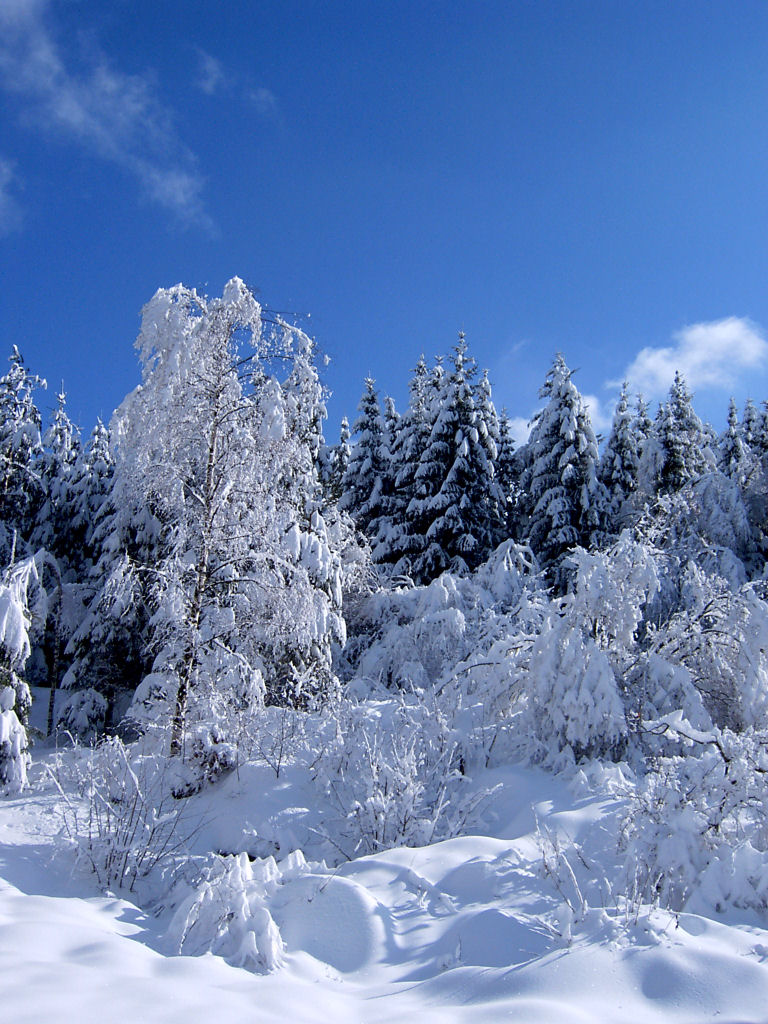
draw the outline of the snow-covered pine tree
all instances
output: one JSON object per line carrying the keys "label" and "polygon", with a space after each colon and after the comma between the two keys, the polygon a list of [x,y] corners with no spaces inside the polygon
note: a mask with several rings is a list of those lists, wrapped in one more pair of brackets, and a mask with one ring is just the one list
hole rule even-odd
{"label": "snow-covered pine tree", "polygon": [[488,473],[492,480],[491,488],[485,495],[488,534],[489,538],[488,553],[509,536],[507,519],[509,493],[508,482],[503,480],[500,465],[503,456],[506,461],[506,471],[510,471],[514,447],[510,435],[506,438],[507,446],[506,452],[502,452],[502,427],[500,418],[493,403],[492,392],[488,371],[484,369],[476,390],[476,402],[478,421],[479,442],[486,454]]}
{"label": "snow-covered pine tree", "polygon": [[500,536],[504,498],[495,476],[494,466],[489,456],[492,444],[488,439],[488,430],[478,411],[473,380],[475,372],[474,362],[468,355],[463,331],[453,354],[453,369],[446,382],[432,427],[429,441],[420,461],[416,482],[426,493],[415,498],[409,507],[409,514],[414,513],[426,539],[426,547],[413,561],[413,576],[420,581],[429,581],[447,568],[462,574],[475,568],[486,559]]}
{"label": "snow-covered pine tree", "polygon": [[75,576],[75,566],[80,561],[79,541],[74,532],[75,507],[72,489],[73,475],[80,451],[79,431],[69,418],[66,409],[66,395],[63,389],[57,396],[57,406],[43,440],[43,451],[39,454],[37,475],[41,485],[41,501],[36,509],[35,524],[32,533],[32,544],[35,549],[44,548],[57,559],[63,576]]}
{"label": "snow-covered pine tree", "polygon": [[629,384],[624,382],[614,415],[611,431],[600,460],[598,475],[608,494],[608,529],[617,534],[622,526],[620,518],[622,508],[627,500],[637,490],[639,464],[642,447],[636,432],[637,419],[629,406]]}
{"label": "snow-covered pine tree", "polygon": [[350,436],[351,438],[349,423],[346,415],[341,421],[339,442],[330,448],[327,461],[327,474],[324,482],[327,499],[332,502],[339,502],[343,492],[343,481],[348,469],[351,453]]}
{"label": "snow-covered pine tree", "polygon": [[754,402],[751,398],[747,398],[745,404],[743,412],[740,431],[742,443],[750,450],[755,448],[760,430],[760,414],[757,409]]}
{"label": "snow-covered pine tree", "polygon": [[81,577],[89,575],[98,560],[98,549],[95,543],[95,529],[97,520],[110,492],[115,463],[109,447],[109,431],[98,419],[87,443],[81,448],[72,473],[70,486],[73,511],[72,530],[76,533],[83,570]]}
{"label": "snow-covered pine tree", "polygon": [[751,461],[749,449],[743,441],[743,432],[739,424],[735,400],[730,398],[726,428],[720,436],[718,448],[718,468],[723,474],[736,483],[739,488],[744,488],[750,472],[750,465]]}
{"label": "snow-covered pine tree", "polygon": [[693,409],[691,395],[681,374],[677,372],[669,393],[668,401],[660,407],[653,429],[653,443],[648,445],[652,461],[652,475],[657,493],[667,494],[677,491],[690,482],[697,479],[712,466],[712,459],[703,425]]}
{"label": "snow-covered pine tree", "polygon": [[505,535],[509,537],[516,536],[516,529],[515,514],[518,501],[516,448],[512,430],[512,424],[504,408],[499,418],[499,440],[498,455],[496,461],[496,471],[499,484],[505,499],[504,510]]}
{"label": "snow-covered pine tree", "polygon": [[761,408],[752,442],[752,447],[759,458],[764,459],[768,453],[768,400],[764,400],[761,404]]}
{"label": "snow-covered pine tree", "polygon": [[528,521],[530,545],[542,565],[560,589],[566,582],[561,563],[564,555],[576,545],[589,548],[601,539],[604,531],[607,500],[605,489],[597,478],[598,458],[597,442],[585,403],[572,380],[572,375],[562,355],[558,353],[539,396],[548,400],[546,406],[535,416],[525,452],[526,462],[521,481]]}
{"label": "snow-covered pine tree", "polygon": [[431,416],[436,407],[430,400],[430,376],[423,354],[419,359],[409,383],[409,405],[401,418],[392,448],[394,483],[394,498],[390,533],[388,541],[388,559],[394,566],[394,572],[410,576],[413,558],[424,549],[425,539],[417,530],[415,517],[410,509],[411,503],[417,494],[417,476],[421,456],[427,446],[431,430]]}
{"label": "snow-covered pine tree", "polygon": [[401,519],[402,503],[397,492],[396,483],[397,472],[395,460],[397,441],[401,426],[401,418],[396,409],[394,401],[390,396],[385,396],[382,437],[379,459],[382,474],[380,496],[378,506],[378,515],[369,523],[369,533],[373,560],[380,565],[391,564],[393,560],[392,537],[395,524]]}
{"label": "snow-covered pine tree", "polygon": [[382,460],[384,436],[384,423],[374,380],[368,376],[365,381],[365,388],[358,407],[359,415],[353,426],[355,439],[346,473],[343,479],[343,492],[340,502],[340,507],[351,514],[360,530],[368,536],[371,522],[382,514],[382,499],[386,467]]}
{"label": "snow-covered pine tree", "polygon": [[23,543],[29,539],[34,513],[41,500],[41,489],[37,461],[42,451],[41,430],[41,417],[34,398],[35,392],[45,387],[45,381],[28,372],[18,349],[15,345],[11,354],[9,371],[0,378],[0,560],[4,565],[11,559],[14,548],[17,556],[21,553]]}
{"label": "snow-covered pine tree", "polygon": [[[85,503],[78,506],[77,523],[83,534],[85,558],[82,575],[82,596],[85,612],[70,638],[64,653],[66,666],[61,685],[72,692],[72,699],[76,704],[84,699],[76,695],[93,691],[106,701],[104,716],[107,726],[117,726],[133,693],[152,666],[150,621],[153,613],[152,593],[157,581],[157,567],[161,558],[161,523],[142,495],[126,485],[116,468],[107,429],[97,426],[80,462],[82,487],[76,486],[76,493]],[[62,727],[71,729],[73,723],[66,715]],[[89,475],[87,466],[90,462],[93,476]]]}

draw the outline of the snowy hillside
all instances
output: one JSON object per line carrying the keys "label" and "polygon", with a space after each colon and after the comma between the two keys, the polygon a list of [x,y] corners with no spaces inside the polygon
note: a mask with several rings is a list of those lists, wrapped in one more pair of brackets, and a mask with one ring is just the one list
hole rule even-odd
{"label": "snowy hillside", "polygon": [[450,1020],[741,1022],[768,1020],[768,510],[768,410],[732,411],[721,439],[698,419],[680,374],[654,420],[624,392],[602,455],[583,400],[561,355],[547,375],[528,442],[517,450],[461,335],[449,361],[418,362],[403,416],[367,379],[358,419],[331,448],[322,435],[325,407],[313,340],[263,307],[236,277],[212,300],[182,286],[159,290],[143,311],[138,347],[143,380],[83,448],[61,396],[46,433],[33,398],[40,386],[15,349],[0,388],[0,916],[4,1008],[21,1020],[103,1020],[106,1011],[125,1020],[361,1021]]}
{"label": "snowy hillside", "polygon": [[[14,1021],[121,1019],[146,1022],[207,1020],[324,1022],[395,1021],[413,1018],[429,1022],[512,1019],[547,1024],[634,1022],[763,1022],[768,1004],[768,931],[749,912],[675,915],[611,897],[611,881],[619,870],[617,827],[626,810],[628,783],[621,767],[557,776],[523,766],[487,772],[476,783],[497,788],[483,809],[481,826],[473,834],[420,848],[401,848],[342,862],[333,869],[312,860],[322,842],[308,837],[324,816],[322,808],[306,806],[313,795],[309,779],[298,771],[267,787],[268,768],[249,766],[197,799],[195,813],[204,822],[194,841],[198,852],[261,829],[266,821],[304,822],[308,863],[294,854],[281,860],[228,859],[229,882],[239,879],[239,899],[231,904],[232,920],[204,931],[191,924],[182,945],[196,955],[176,955],[181,934],[171,906],[149,914],[125,898],[101,895],[58,836],[60,797],[44,771],[54,758],[50,752],[34,758],[31,792],[0,804],[0,950],[4,1012]],[[250,928],[276,956],[269,970],[246,940]],[[263,939],[264,909],[276,930],[269,943]]]}

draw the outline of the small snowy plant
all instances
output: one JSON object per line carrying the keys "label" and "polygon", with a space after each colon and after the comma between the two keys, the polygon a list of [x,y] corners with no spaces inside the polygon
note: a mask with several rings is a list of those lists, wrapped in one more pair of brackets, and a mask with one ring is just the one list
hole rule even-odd
{"label": "small snowy plant", "polygon": [[72,738],[86,744],[95,742],[104,731],[108,704],[106,698],[92,688],[76,691],[68,697],[59,710],[57,716],[57,732],[69,734]]}
{"label": "small snowy plant", "polygon": [[26,732],[14,710],[16,695],[14,687],[5,686],[0,689],[0,791],[9,794],[18,794],[26,786],[28,757]]}

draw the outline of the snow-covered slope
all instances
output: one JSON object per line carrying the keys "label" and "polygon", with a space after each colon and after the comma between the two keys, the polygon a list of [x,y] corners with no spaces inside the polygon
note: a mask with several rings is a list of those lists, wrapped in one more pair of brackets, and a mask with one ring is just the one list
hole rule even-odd
{"label": "snow-covered slope", "polygon": [[[765,1022],[768,1018],[768,931],[746,915],[715,920],[687,913],[676,916],[612,900],[609,878],[621,867],[616,851],[618,822],[626,811],[622,771],[614,767],[566,778],[519,766],[489,771],[482,785],[500,785],[486,804],[483,833],[456,838],[418,849],[401,848],[327,867],[322,862],[290,857],[272,866],[230,857],[226,862],[251,878],[252,904],[267,907],[281,939],[280,965],[267,974],[238,967],[217,955],[171,955],[181,936],[170,907],[151,917],[126,900],[98,894],[93,882],[74,868],[71,855],[58,837],[58,794],[44,773],[45,753],[31,767],[32,791],[0,802],[0,984],[4,1017],[16,1021],[220,1021],[379,1022],[415,1018],[422,1022],[517,1020],[550,1024],[631,1022]],[[265,814],[274,821],[304,816],[310,836],[313,812],[298,774],[266,786],[261,772],[242,771],[197,798],[205,823],[195,840],[201,848],[246,832]]]}

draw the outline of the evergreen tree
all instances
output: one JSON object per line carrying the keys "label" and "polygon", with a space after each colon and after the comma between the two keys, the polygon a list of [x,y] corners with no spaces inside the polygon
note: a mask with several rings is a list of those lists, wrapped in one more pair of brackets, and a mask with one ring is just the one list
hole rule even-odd
{"label": "evergreen tree", "polygon": [[343,492],[339,507],[351,513],[360,531],[369,535],[370,524],[382,514],[382,501],[386,467],[382,459],[384,436],[384,424],[374,380],[370,377],[365,380],[365,388],[358,407],[359,415],[352,428],[356,438],[343,482]]}
{"label": "evergreen tree", "polygon": [[63,390],[57,396],[57,407],[43,441],[43,449],[38,458],[38,476],[41,487],[41,502],[37,508],[32,536],[32,542],[35,548],[44,548],[58,560],[62,574],[73,578],[76,574],[76,567],[80,560],[79,540],[74,529],[75,501],[72,489],[73,477],[80,450],[79,432],[70,420],[66,411],[66,396]]}
{"label": "evergreen tree", "polygon": [[757,445],[760,432],[760,414],[751,398],[747,398],[743,412],[740,432],[742,442],[749,450],[753,450]]}
{"label": "evergreen tree", "polygon": [[720,438],[718,449],[718,467],[722,473],[737,484],[740,488],[744,487],[750,472],[750,460],[749,450],[743,441],[743,433],[739,426],[735,400],[730,399],[726,428]]}
{"label": "evergreen tree", "polygon": [[496,480],[493,462],[489,456],[494,444],[488,436],[488,427],[478,410],[473,382],[475,362],[468,357],[463,331],[453,354],[453,370],[447,379],[427,446],[420,461],[417,480],[426,493],[415,498],[410,507],[424,528],[425,548],[416,558],[413,565],[414,575],[421,580],[432,579],[447,568],[460,573],[476,568],[488,555],[501,535],[503,496]]}
{"label": "evergreen tree", "polygon": [[396,485],[397,470],[396,465],[396,449],[401,427],[401,418],[396,409],[394,400],[388,395],[385,399],[385,408],[382,423],[383,428],[378,460],[381,467],[381,483],[377,514],[369,524],[373,560],[379,564],[387,564],[393,562],[392,542],[393,530],[400,517],[401,505]]}
{"label": "evergreen tree", "polygon": [[349,421],[346,416],[341,420],[340,437],[338,444],[330,448],[327,463],[328,469],[325,484],[326,494],[329,501],[338,503],[343,493],[343,481],[348,470],[351,454]]}
{"label": "evergreen tree", "polygon": [[539,395],[548,400],[546,405],[534,418],[526,454],[526,464],[521,482],[528,513],[529,538],[532,549],[559,587],[565,586],[565,577],[561,569],[561,560],[568,550],[577,545],[588,548],[600,540],[604,530],[607,499],[605,489],[597,478],[598,458],[597,442],[585,404],[571,378],[571,373],[562,356],[558,354]]}
{"label": "evergreen tree", "polygon": [[677,372],[669,393],[668,401],[661,406],[654,425],[654,434],[656,445],[655,486],[658,493],[671,493],[679,490],[686,484],[699,478],[708,468],[708,447],[703,426],[693,409],[691,396],[681,374]]}
{"label": "evergreen tree", "polygon": [[515,517],[518,500],[517,475],[517,461],[515,455],[515,443],[512,433],[512,424],[504,409],[499,419],[499,438],[498,455],[496,461],[496,471],[499,485],[504,497],[504,534],[509,537],[516,536],[516,526]]}
{"label": "evergreen tree", "polygon": [[626,501],[638,488],[638,476],[641,448],[636,430],[637,420],[629,406],[629,384],[624,382],[614,415],[611,432],[605,446],[599,465],[599,478],[606,489],[609,503],[608,508],[609,525],[614,532],[618,532],[620,512]]}
{"label": "evergreen tree", "polygon": [[8,563],[15,549],[17,557],[24,542],[29,540],[34,514],[42,499],[38,461],[42,453],[41,428],[41,417],[34,399],[34,392],[46,386],[44,380],[28,372],[15,345],[10,360],[10,369],[0,380],[0,555],[3,563]]}
{"label": "evergreen tree", "polygon": [[417,495],[417,476],[421,456],[427,446],[431,430],[431,415],[436,406],[431,402],[430,376],[423,354],[418,361],[409,384],[409,405],[400,420],[391,450],[394,485],[391,508],[391,518],[386,559],[393,564],[395,572],[408,575],[411,571],[413,558],[425,548],[425,538],[418,532],[416,519],[411,508],[411,503]]}

